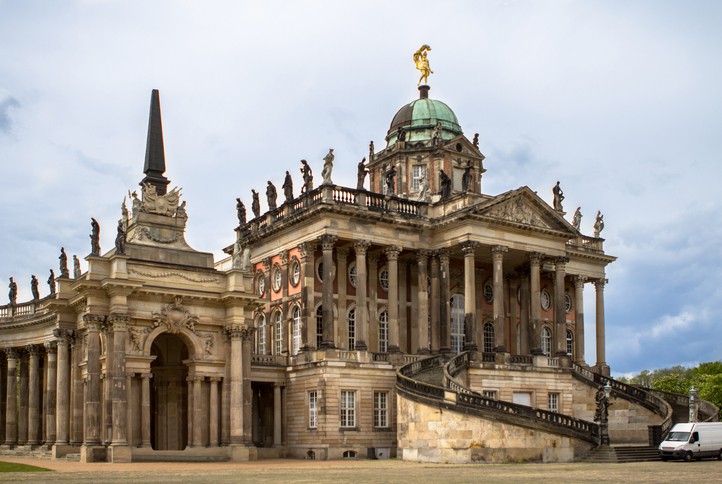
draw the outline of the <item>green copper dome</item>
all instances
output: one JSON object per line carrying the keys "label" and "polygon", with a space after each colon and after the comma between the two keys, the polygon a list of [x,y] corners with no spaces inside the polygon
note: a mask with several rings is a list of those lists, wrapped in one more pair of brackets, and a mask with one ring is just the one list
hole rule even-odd
{"label": "green copper dome", "polygon": [[386,138],[387,146],[397,142],[398,129],[402,128],[405,133],[405,141],[412,142],[432,139],[434,129],[437,123],[441,123],[441,130],[440,139],[450,140],[463,132],[454,113],[445,103],[428,98],[428,86],[419,86],[420,98],[404,106],[397,112],[392,121]]}

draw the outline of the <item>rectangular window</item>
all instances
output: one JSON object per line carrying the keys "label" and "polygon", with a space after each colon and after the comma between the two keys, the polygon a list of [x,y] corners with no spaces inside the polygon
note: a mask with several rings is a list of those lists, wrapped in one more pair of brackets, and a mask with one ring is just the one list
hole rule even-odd
{"label": "rectangular window", "polygon": [[426,165],[412,165],[412,192],[418,192],[421,188],[421,184],[426,175]]}
{"label": "rectangular window", "polygon": [[482,395],[488,398],[496,400],[497,398],[497,391],[495,390],[484,390],[482,393]]}
{"label": "rectangular window", "polygon": [[266,332],[265,321],[263,321],[259,324],[258,331],[258,354],[262,355],[266,355]]}
{"label": "rectangular window", "polygon": [[559,393],[549,393],[548,396],[548,410],[554,412],[559,412]]}
{"label": "rectangular window", "polygon": [[309,391],[308,396],[309,421],[308,428],[317,428],[318,406],[318,400],[317,391]]}
{"label": "rectangular window", "polygon": [[356,392],[348,390],[341,390],[340,413],[340,425],[347,428],[356,426],[356,415],[355,400]]}
{"label": "rectangular window", "polygon": [[388,428],[389,425],[388,420],[388,392],[374,392],[374,428]]}

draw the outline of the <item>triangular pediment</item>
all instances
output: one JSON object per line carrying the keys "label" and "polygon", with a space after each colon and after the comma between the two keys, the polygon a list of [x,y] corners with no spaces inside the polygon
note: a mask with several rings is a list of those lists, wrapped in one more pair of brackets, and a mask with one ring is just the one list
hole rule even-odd
{"label": "triangular pediment", "polygon": [[518,225],[526,226],[549,231],[563,232],[572,237],[578,235],[572,225],[564,219],[563,215],[553,209],[526,186],[498,196],[481,206],[475,213],[484,217]]}

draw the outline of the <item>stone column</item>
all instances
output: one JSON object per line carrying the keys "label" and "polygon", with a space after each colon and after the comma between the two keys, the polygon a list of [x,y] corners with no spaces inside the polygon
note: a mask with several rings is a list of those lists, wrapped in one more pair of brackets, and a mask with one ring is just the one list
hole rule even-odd
{"label": "stone column", "polygon": [[524,268],[519,271],[520,279],[520,308],[519,339],[520,341],[519,354],[524,355],[530,355],[530,313],[530,287],[529,268]]}
{"label": "stone column", "polygon": [[112,438],[111,445],[127,445],[127,415],[126,411],[127,403],[125,360],[125,350],[126,330],[127,324],[130,319],[130,315],[125,313],[111,313],[109,317],[109,321],[112,325],[113,339],[112,377]]}
{"label": "stone column", "polygon": [[58,361],[57,370],[57,386],[56,391],[57,399],[56,414],[57,418],[56,423],[56,444],[69,444],[69,438],[68,428],[69,418],[69,401],[71,386],[70,382],[69,351],[69,341],[72,336],[72,331],[60,329],[55,329],[53,333],[57,340]]}
{"label": "stone column", "polygon": [[194,405],[193,408],[193,414],[188,417],[193,419],[192,445],[194,447],[200,447],[203,445],[202,438],[202,431],[203,413],[207,410],[206,407],[202,401],[202,384],[205,379],[201,376],[195,376],[188,380],[193,382],[192,388]]}
{"label": "stone column", "polygon": [[254,327],[246,327],[242,333],[242,365],[241,369],[242,383],[242,400],[243,418],[242,422],[243,442],[246,446],[252,445],[252,404],[251,371],[251,361]]}
{"label": "stone column", "polygon": [[541,292],[540,283],[541,265],[544,255],[540,253],[536,252],[529,255],[530,269],[531,305],[531,333],[530,337],[531,341],[531,352],[534,356],[543,354],[541,346]]}
{"label": "stone column", "polygon": [[17,375],[17,368],[19,360],[19,353],[13,347],[5,350],[7,361],[6,411],[5,445],[17,445],[17,395],[16,391]]}
{"label": "stone column", "polygon": [[[316,330],[314,286],[315,282],[314,255],[316,244],[312,242],[299,243],[300,261],[302,268],[302,278],[301,295],[304,307],[303,318],[304,331],[303,334],[303,350],[308,351],[314,349],[316,345]],[[267,314],[267,319],[271,316]]]}
{"label": "stone column", "polygon": [[609,375],[609,368],[606,363],[605,344],[605,319],[604,296],[604,287],[608,281],[604,278],[593,280],[596,290],[596,355],[597,361],[596,365],[597,371],[606,375]]}
{"label": "stone column", "polygon": [[519,347],[518,343],[519,339],[519,333],[517,324],[518,318],[519,320],[517,301],[517,280],[514,274],[509,274],[505,277],[506,285],[506,295],[505,299],[509,316],[507,326],[507,337],[508,351],[512,354],[519,354]]}
{"label": "stone column", "polygon": [[440,273],[440,291],[439,296],[440,318],[440,352],[449,352],[451,348],[450,308],[450,276],[449,272],[450,268],[448,251],[444,250],[439,251]]}
{"label": "stone column", "polygon": [[210,398],[209,421],[209,438],[211,447],[220,447],[219,432],[219,409],[218,386],[221,380],[221,377],[209,377],[210,385]]}
{"label": "stone column", "polygon": [[322,246],[323,260],[322,304],[323,331],[321,344],[322,348],[334,348],[333,321],[333,260],[333,249],[338,237],[329,234],[325,234],[319,238]]}
{"label": "stone column", "polygon": [[418,326],[418,336],[419,334],[417,353],[424,354],[429,353],[429,344],[430,340],[429,327],[428,287],[429,285],[427,279],[429,250],[422,249],[417,251],[417,273],[418,281],[417,285],[418,297],[418,316],[417,320]]}
{"label": "stone column", "polygon": [[368,263],[368,279],[369,283],[368,306],[368,316],[369,339],[367,343],[373,342],[370,347],[377,349],[375,351],[380,351],[379,338],[378,303],[378,266],[379,254],[372,252],[367,255]]}
{"label": "stone column", "polygon": [[28,372],[29,356],[27,352],[21,350],[18,371],[19,376],[18,395],[18,445],[26,445],[28,440],[28,393],[29,377]]}
{"label": "stone column", "polygon": [[371,242],[364,240],[359,240],[354,245],[354,249],[356,257],[356,350],[368,351],[369,325],[369,317],[367,295],[367,273],[366,254]]}
{"label": "stone column", "polygon": [[56,440],[56,402],[57,380],[57,345],[56,341],[45,341],[47,369],[47,380],[46,391],[47,399],[46,428],[46,444],[54,444]]}
{"label": "stone column", "polygon": [[398,285],[398,258],[401,248],[396,246],[390,246],[385,249],[388,267],[388,324],[389,336],[388,353],[399,353],[399,308]]}
{"label": "stone column", "polygon": [[434,253],[431,259],[431,329],[431,345],[432,351],[436,352],[439,351],[441,345],[440,330],[440,279],[439,275],[440,271],[440,266],[438,253]]}
{"label": "stone column", "polygon": [[274,383],[273,416],[273,443],[274,447],[278,447],[282,446],[282,386],[278,383]]}
{"label": "stone column", "polygon": [[[339,277],[336,282],[337,288],[337,303],[338,309],[336,318],[334,318],[334,341],[338,341],[338,347],[345,348],[349,350],[354,350],[354,348],[348,348],[348,334],[347,315],[347,270],[348,248],[338,248],[336,253],[337,257],[337,272]],[[343,320],[344,324],[340,324]]]}
{"label": "stone column", "polygon": [[29,355],[29,380],[28,403],[28,434],[27,445],[36,445],[40,444],[41,413],[40,412],[40,388],[41,382],[39,368],[40,347],[36,345],[28,345],[26,349]]}
{"label": "stone column", "polygon": [[141,376],[141,447],[146,448],[151,447],[150,434],[151,436],[150,399],[150,380],[152,377],[152,373],[142,373]]}
{"label": "stone column", "polygon": [[126,409],[126,438],[129,445],[134,445],[134,441],[136,438],[134,435],[134,430],[135,426],[134,423],[138,419],[134,415],[133,409],[137,408],[136,406],[137,396],[133,397],[133,380],[135,377],[135,372],[126,372],[125,375],[126,401],[127,402]]}
{"label": "stone column", "polygon": [[493,291],[494,295],[493,302],[493,312],[495,344],[494,352],[506,352],[505,340],[506,341],[504,306],[504,291],[503,262],[504,254],[509,251],[506,246],[497,245],[492,248],[493,272]]}
{"label": "stone column", "polygon": [[235,325],[225,328],[231,340],[231,361],[229,362],[231,370],[230,382],[231,412],[230,433],[231,445],[239,445],[243,444],[243,390],[242,367],[243,362],[242,353],[242,335],[247,328]]}
{"label": "stone column", "polygon": [[567,356],[566,341],[566,329],[565,290],[566,265],[569,260],[567,257],[560,257],[556,259],[555,270],[554,308],[555,326],[555,348],[557,357]]}
{"label": "stone column", "polygon": [[87,377],[85,403],[85,418],[84,445],[88,446],[99,445],[101,441],[100,434],[100,413],[101,408],[100,395],[100,342],[99,327],[104,318],[103,316],[94,314],[87,314],[83,316],[86,327],[87,344],[87,364],[86,369]]}
{"label": "stone column", "polygon": [[575,342],[575,362],[580,365],[586,365],[584,354],[584,346],[585,342],[584,335],[584,320],[583,293],[584,285],[587,279],[586,276],[578,275],[574,277],[575,293],[575,326],[576,328],[574,344]]}
{"label": "stone column", "polygon": [[464,330],[465,340],[464,349],[475,351],[479,348],[476,341],[476,317],[475,313],[476,307],[475,251],[479,244],[478,242],[468,241],[461,244],[461,247],[464,254],[464,265],[465,311]]}
{"label": "stone column", "polygon": [[6,394],[8,385],[7,381],[7,361],[4,354],[0,350],[0,444],[5,443],[6,421],[6,414],[7,396]]}

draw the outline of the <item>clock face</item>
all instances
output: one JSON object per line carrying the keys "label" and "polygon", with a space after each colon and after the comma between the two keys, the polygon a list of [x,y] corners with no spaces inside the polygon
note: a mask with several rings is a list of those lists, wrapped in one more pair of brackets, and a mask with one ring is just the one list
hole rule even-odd
{"label": "clock face", "polygon": [[545,290],[544,289],[541,293],[540,301],[541,299],[541,305],[544,310],[549,310],[551,306],[551,298],[549,293]]}

